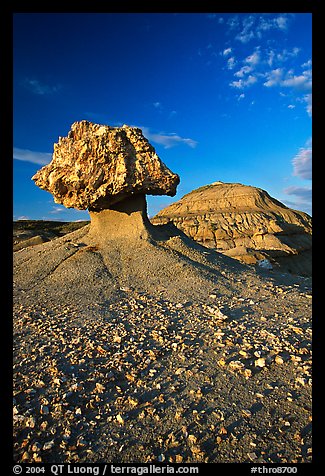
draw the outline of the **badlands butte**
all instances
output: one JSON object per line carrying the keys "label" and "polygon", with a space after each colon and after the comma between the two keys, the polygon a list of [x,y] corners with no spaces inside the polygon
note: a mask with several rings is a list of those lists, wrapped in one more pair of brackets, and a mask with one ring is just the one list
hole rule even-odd
{"label": "badlands butte", "polygon": [[[312,461],[311,430],[311,299],[310,254],[311,219],[308,215],[289,209],[258,189],[237,184],[216,183],[193,192],[161,212],[150,223],[146,208],[146,194],[175,194],[180,177],[165,166],[139,129],[126,126],[115,128],[82,121],[73,124],[67,136],[55,144],[52,162],[37,172],[33,179],[38,186],[52,193],[55,201],[69,207],[89,210],[90,222],[73,231],[68,223],[59,231],[38,228],[36,237],[31,231],[35,224],[24,231],[19,223],[14,261],[14,458],[16,462],[73,462],[252,463],[307,463]],[[24,244],[22,237],[32,241]]]}

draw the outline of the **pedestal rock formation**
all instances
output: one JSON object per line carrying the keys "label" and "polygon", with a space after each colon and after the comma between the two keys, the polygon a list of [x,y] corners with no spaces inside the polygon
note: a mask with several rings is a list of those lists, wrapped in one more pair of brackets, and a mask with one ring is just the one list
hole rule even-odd
{"label": "pedestal rock formation", "polygon": [[55,240],[19,250],[15,255],[15,273],[18,290],[24,293],[32,293],[35,300],[50,299],[77,302],[98,303],[118,296],[122,289],[135,289],[141,292],[149,292],[155,295],[162,293],[169,297],[196,296],[206,293],[208,289],[213,289],[216,279],[221,287],[224,280],[224,291],[228,292],[228,283],[219,270],[228,266],[231,273],[241,272],[242,268],[234,260],[215,253],[207,253],[203,247],[195,243],[173,225],[153,226],[147,217],[146,194],[160,195],[165,194],[174,196],[180,178],[165,166],[140,130],[130,126],[113,127],[82,121],[73,124],[67,136],[60,139],[54,146],[53,160],[36,173],[33,179],[39,187],[53,194],[55,202],[68,207],[89,210],[91,220],[90,224]]}
{"label": "pedestal rock formation", "polygon": [[54,145],[54,152],[52,161],[36,173],[33,179],[39,187],[48,191],[54,196],[54,200],[68,208],[74,208],[82,210],[99,211],[135,194],[167,195],[174,196],[179,182],[179,176],[171,172],[162,162],[156,154],[154,149],[143,135],[140,129],[128,126],[116,127],[94,124],[87,121],[81,121],[73,124],[67,137],[59,138],[58,143]]}
{"label": "pedestal rock formation", "polygon": [[154,149],[143,135],[139,128],[126,126],[114,127],[82,121],[73,123],[67,137],[61,138],[54,146],[53,160],[32,177],[37,185],[53,194],[55,202],[70,208],[89,209],[91,220],[89,237],[98,244],[108,240],[112,242],[121,238],[134,239],[148,237],[151,224],[147,217],[147,212],[145,194],[175,196],[177,186],[180,180],[178,175],[170,171],[157,155]]}
{"label": "pedestal rock formation", "polygon": [[[258,462],[264,464],[300,463],[311,462],[311,288],[309,279],[247,265],[197,243],[172,224],[151,225],[146,212],[146,193],[174,194],[179,178],[164,166],[138,128],[101,126],[83,121],[74,124],[68,136],[55,145],[53,161],[37,173],[34,179],[39,186],[53,193],[56,201],[68,207],[88,208],[92,223],[50,241],[17,250],[13,257],[13,381],[7,383],[13,398],[13,456],[16,463],[96,463],[104,461],[146,463],[168,462],[177,464]],[[228,196],[222,202],[227,218],[234,213]],[[275,227],[280,228],[280,221],[274,211]]]}
{"label": "pedestal rock formation", "polygon": [[309,276],[311,272],[312,226],[312,219],[308,214],[291,209],[273,198],[265,191],[255,187],[234,183],[215,182],[191,192],[178,201],[159,212],[151,221],[155,224],[163,224],[171,222],[190,237],[206,247],[215,249],[244,263],[255,264],[267,259],[274,267],[278,267],[284,271]]}

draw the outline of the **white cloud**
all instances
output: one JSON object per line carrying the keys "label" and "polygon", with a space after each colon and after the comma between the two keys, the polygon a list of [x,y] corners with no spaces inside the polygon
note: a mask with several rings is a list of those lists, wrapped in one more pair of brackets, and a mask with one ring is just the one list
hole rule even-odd
{"label": "white cloud", "polygon": [[238,101],[239,101],[245,98],[245,94],[243,93],[238,96]]}
{"label": "white cloud", "polygon": [[255,17],[254,17],[250,15],[250,16],[244,18],[242,22],[243,27],[240,33],[236,35],[235,39],[239,40],[243,43],[247,43],[248,42],[255,37],[255,36],[254,32],[252,28],[254,24],[255,20]]}
{"label": "white cloud", "polygon": [[298,200],[296,204],[297,208],[299,208],[302,206],[309,205],[307,206],[311,207],[312,201],[312,189],[308,187],[291,186],[283,190],[285,194],[297,196]]}
{"label": "white cloud", "polygon": [[268,80],[264,84],[264,86],[269,87],[278,86],[285,87],[289,87],[294,89],[303,90],[311,90],[312,86],[312,75],[311,70],[306,70],[301,73],[303,74],[296,75],[293,70],[289,70],[285,72],[284,68],[276,68],[266,73],[265,76]]}
{"label": "white cloud", "polygon": [[184,144],[192,148],[194,148],[197,146],[198,142],[190,138],[184,138],[175,133],[164,133],[166,132],[155,133],[151,132],[148,127],[140,127],[142,130],[144,135],[148,140],[161,145],[166,149],[174,147],[180,144]]}
{"label": "white cloud", "polygon": [[282,79],[283,73],[283,69],[281,68],[276,68],[267,73],[266,74],[267,81],[265,83],[264,81],[264,86],[269,87],[275,86],[280,84]]}
{"label": "white cloud", "polygon": [[233,88],[243,89],[250,86],[255,83],[257,82],[257,80],[256,76],[250,75],[246,78],[248,79],[241,79],[237,81],[232,81],[230,84],[230,86],[235,87]]}
{"label": "white cloud", "polygon": [[59,206],[54,206],[50,212],[49,210],[49,213],[54,214],[58,214],[62,212],[66,211],[66,208],[62,207],[62,208]]}
{"label": "white cloud", "polygon": [[260,37],[266,32],[273,29],[280,30],[287,30],[288,26],[288,17],[284,15],[280,15],[280,16],[274,18],[263,16],[265,17],[259,17],[259,20],[256,29],[257,36]]}
{"label": "white cloud", "polygon": [[280,61],[286,61],[290,58],[296,57],[299,53],[301,51],[300,48],[296,47],[295,47],[290,50],[285,49],[280,53],[278,53],[277,58]]}
{"label": "white cloud", "polygon": [[[228,48],[219,53],[225,58],[227,70],[233,70],[233,77],[229,84],[232,88],[243,89],[253,85],[261,80],[261,84],[267,88],[278,87],[280,96],[289,96],[291,101],[286,103],[290,110],[296,107],[296,103],[300,102],[304,104],[307,113],[311,118],[312,112],[312,98],[311,94],[312,84],[312,60],[304,61],[300,66],[302,70],[298,71],[297,58],[301,50],[297,47],[288,48],[268,47],[257,46],[250,55],[241,57],[236,54],[236,59],[232,56],[229,57],[231,48]],[[287,28],[289,17],[283,16],[278,16],[271,18],[264,18],[257,15],[255,19],[251,15],[239,21],[237,16],[229,20],[228,24],[231,28],[243,31],[240,26],[245,26],[245,33],[249,32],[253,28],[257,27],[263,30],[278,28],[283,29]],[[288,94],[283,94],[286,89]]]}
{"label": "white cloud", "polygon": [[222,53],[223,56],[227,56],[227,55],[231,54],[232,50],[233,49],[229,47],[229,48],[224,49]]}
{"label": "white cloud", "polygon": [[[264,83],[264,87],[279,87],[289,89],[293,92],[300,94],[301,92],[306,93],[297,97],[295,101],[301,102],[306,104],[306,109],[307,113],[311,118],[312,114],[312,72],[311,68],[303,70],[301,74],[295,74],[292,69],[285,71],[284,67],[280,67],[263,74],[266,79]],[[306,67],[311,65],[311,62],[307,62],[302,66]],[[280,92],[281,97],[286,95],[282,92]]]}
{"label": "white cloud", "polygon": [[309,93],[297,98],[296,101],[302,103],[306,104],[306,111],[310,118],[311,116],[312,118],[312,93]]}
{"label": "white cloud", "polygon": [[[253,71],[260,61],[260,53],[259,49],[256,49],[255,52],[248,56],[242,61],[245,64],[238,71],[234,73],[234,77],[244,78],[244,76]],[[256,82],[257,78],[256,77],[254,81],[253,79],[252,75],[246,85],[246,79],[244,82],[246,86],[254,83],[252,82]],[[237,87],[241,87],[239,82],[233,82],[233,86]]]}
{"label": "white cloud", "polygon": [[272,50],[267,53],[268,56],[267,63],[271,68],[273,66],[275,55],[276,57],[276,53]]}
{"label": "white cloud", "polygon": [[311,140],[307,142],[306,147],[300,149],[297,155],[293,158],[292,162],[294,170],[293,175],[306,180],[312,180],[312,145]]}
{"label": "white cloud", "polygon": [[307,70],[302,73],[303,74],[297,75],[293,74],[293,71],[290,70],[287,74],[287,77],[281,82],[281,86],[288,87],[292,87],[297,89],[310,90],[311,90],[312,86],[311,70]]}
{"label": "white cloud", "polygon": [[61,89],[61,85],[50,85],[43,83],[40,81],[36,79],[32,78],[26,78],[23,82],[24,86],[28,89],[34,94],[43,96],[44,95],[51,95],[56,93]]}
{"label": "white cloud", "polygon": [[245,58],[244,62],[254,66],[258,64],[260,61],[260,53],[259,49],[256,49],[254,53]]}
{"label": "white cloud", "polygon": [[227,68],[230,70],[234,69],[235,65],[236,65],[236,61],[234,57],[230,57],[227,61]]}
{"label": "white cloud", "polygon": [[280,65],[280,64],[285,62],[297,56],[301,50],[297,47],[295,47],[290,50],[286,49],[284,49],[280,51],[276,51],[276,49],[272,49],[266,52],[267,58],[266,63],[271,67],[276,66],[276,64]]}
{"label": "white cloud", "polygon": [[288,26],[288,18],[284,16],[280,16],[274,19],[275,27],[277,26],[278,28],[282,30],[286,30]]}
{"label": "white cloud", "polygon": [[[305,147],[301,148],[297,154],[292,160],[293,170],[293,175],[303,180],[312,180],[312,139],[309,139],[306,143]],[[293,202],[286,201],[287,205],[297,209],[305,210],[306,212],[311,214],[312,204],[312,188],[307,186],[290,186],[283,190],[285,194],[296,197],[296,200]]]}
{"label": "white cloud", "polygon": [[301,67],[305,68],[308,67],[306,68],[311,68],[312,66],[312,61],[310,58],[309,60],[301,65]]}
{"label": "white cloud", "polygon": [[307,112],[310,117],[312,116],[312,95],[311,93],[304,96],[303,99],[306,103],[307,104],[306,109]]}
{"label": "white cloud", "polygon": [[247,66],[243,66],[241,69],[234,73],[234,76],[238,77],[243,78],[245,74],[247,74],[251,72],[253,68],[251,66],[245,65]]}
{"label": "white cloud", "polygon": [[286,31],[288,28],[288,17],[284,14],[279,15],[275,17],[272,17],[268,15],[261,16],[255,15],[244,16],[244,15],[240,17],[236,16],[229,19],[227,23],[231,30],[240,30],[235,37],[235,39],[245,44],[255,38],[261,38],[267,32],[271,30]]}
{"label": "white cloud", "polygon": [[13,153],[13,157],[14,159],[22,161],[29,162],[40,165],[46,165],[50,162],[52,158],[52,154],[51,153],[47,153],[32,151],[28,149],[24,149],[16,148],[14,146]]}

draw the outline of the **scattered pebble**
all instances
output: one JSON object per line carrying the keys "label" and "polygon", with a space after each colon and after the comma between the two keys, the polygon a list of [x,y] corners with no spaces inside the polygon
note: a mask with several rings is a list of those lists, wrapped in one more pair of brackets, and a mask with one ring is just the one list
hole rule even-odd
{"label": "scattered pebble", "polygon": [[261,367],[261,368],[265,367],[266,363],[265,359],[263,358],[258,358],[254,363],[256,367]]}
{"label": "scattered pebble", "polygon": [[[230,458],[235,448],[241,448],[247,461],[260,461],[263,442],[249,433],[251,439],[245,440],[245,425],[254,428],[266,407],[276,415],[267,417],[272,423],[277,417],[277,410],[284,400],[289,412],[275,428],[275,438],[286,438],[293,432],[297,435],[297,422],[291,423],[290,406],[299,404],[300,392],[306,392],[311,384],[311,322],[285,306],[290,294],[268,313],[268,300],[260,314],[258,298],[252,294],[253,299],[238,295],[231,303],[216,292],[208,295],[208,302],[189,305],[157,298],[123,287],[124,296],[118,303],[109,303],[100,311],[87,310],[83,314],[77,309],[63,304],[55,309],[33,306],[16,308],[14,324],[14,405],[15,458],[17,462],[95,462],[107,452],[116,460],[126,461],[139,435],[155,434],[155,439],[140,441],[142,460],[169,463],[213,462],[212,458]],[[283,398],[279,394],[288,364],[295,372],[294,385],[287,388]],[[228,394],[220,405],[219,385],[229,379]],[[242,401],[233,394],[236,380],[245,393],[247,401]],[[311,461],[306,435],[305,440],[306,452],[295,456],[299,462]],[[285,291],[266,284],[263,292],[283,295]],[[268,372],[279,372],[279,383],[268,379]],[[263,455],[264,462],[272,462],[271,452]],[[262,436],[272,442],[271,430]],[[303,413],[307,421],[310,410],[309,406]],[[256,319],[252,319],[251,308],[256,314]],[[248,385],[251,401],[247,400]],[[267,431],[268,419],[262,432]],[[285,456],[277,458],[283,462]],[[232,426],[237,421],[238,428]]]}

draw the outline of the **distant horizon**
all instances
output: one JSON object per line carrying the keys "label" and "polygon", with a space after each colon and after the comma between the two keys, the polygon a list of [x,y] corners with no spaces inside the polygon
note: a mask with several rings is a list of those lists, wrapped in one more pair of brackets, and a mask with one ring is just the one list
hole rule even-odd
{"label": "distant horizon", "polygon": [[31,179],[38,169],[50,162],[54,145],[60,136],[66,136],[73,122],[83,120],[113,126],[125,124],[140,127],[160,158],[181,180],[175,197],[147,196],[148,213],[150,217],[191,191],[212,182],[239,183],[260,188],[291,209],[312,214],[312,13],[213,13],[14,13],[14,85],[14,147],[13,156],[14,186],[14,219],[65,221],[89,220],[88,212],[66,208],[56,203],[48,192],[39,189]]}
{"label": "distant horizon", "polygon": [[[86,217],[81,219],[69,220],[62,220],[58,218],[33,219],[22,217],[13,221],[43,221],[72,222],[76,222],[90,221],[90,216]],[[208,186],[214,185],[218,183],[227,184],[235,184],[253,187],[253,186],[237,182],[229,182],[218,181],[209,183],[196,188],[189,192],[188,192],[181,197],[176,200],[172,200],[169,205],[166,205],[166,207],[181,200],[184,196],[189,194],[201,188]],[[151,198],[162,197],[158,196],[149,195],[145,194],[147,203],[147,207],[150,207],[148,202]],[[285,206],[294,211],[303,212],[312,217],[312,215],[302,210],[294,209],[286,205],[280,201],[281,204]],[[269,194],[273,200],[274,199],[279,200],[272,196],[268,191],[263,189],[259,187],[254,187],[254,188],[260,189]],[[148,211],[148,214],[149,219],[154,217],[157,214],[151,215],[150,215]],[[89,213],[88,210],[84,210],[85,213]],[[174,197],[165,197],[171,199]]]}

